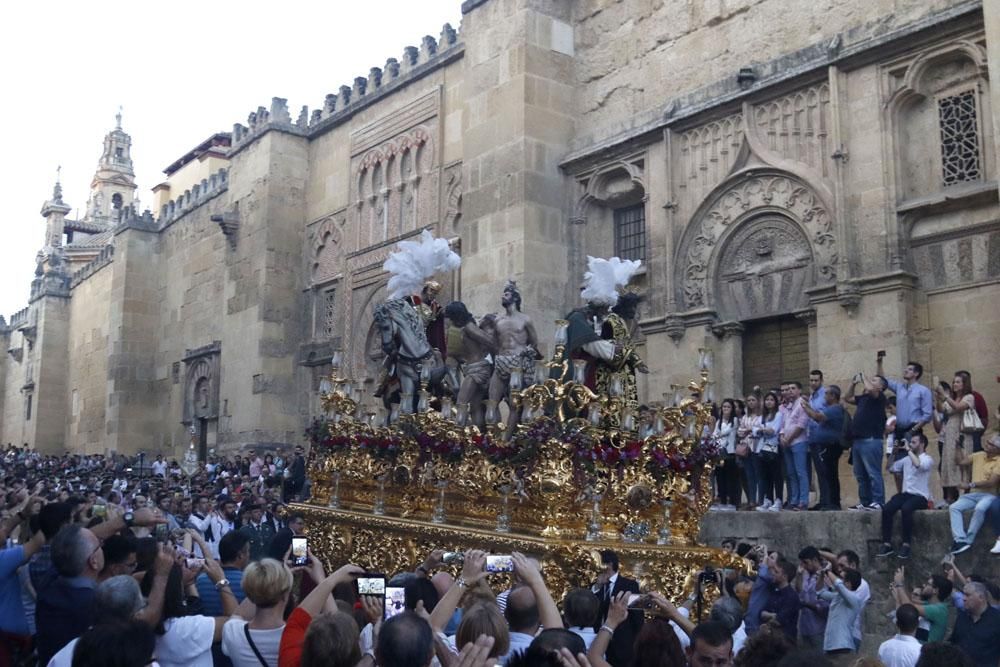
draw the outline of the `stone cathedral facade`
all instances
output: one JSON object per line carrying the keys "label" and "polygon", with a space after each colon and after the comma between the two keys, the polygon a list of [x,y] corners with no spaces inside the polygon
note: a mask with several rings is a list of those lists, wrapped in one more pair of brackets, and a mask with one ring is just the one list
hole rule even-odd
{"label": "stone cathedral facade", "polygon": [[[372,309],[386,294],[382,263],[396,242],[428,229],[449,240],[464,259],[460,270],[445,278],[444,299],[462,299],[476,315],[498,310],[502,285],[515,278],[544,342],[551,337],[552,321],[576,305],[586,255],[641,258],[643,302],[636,334],[652,372],[641,379],[642,400],[656,402],[694,371],[698,348],[713,348],[718,399],[823,368],[829,381],[846,385],[857,370],[873,371],[876,351],[884,350],[891,375],[912,358],[943,379],[964,367],[993,406],[1000,401],[1000,217],[996,171],[1000,138],[1000,22],[995,3],[972,0],[703,0],[466,0],[460,31],[449,27],[333,92],[313,111],[293,112],[280,97],[177,159],[155,190],[153,211],[136,211],[129,136],[119,125],[107,135],[84,217],[72,221],[58,185],[41,210],[47,230],[27,308],[4,320],[0,332],[0,444],[27,444],[42,451],[182,453],[194,431],[205,450],[299,444],[334,349],[343,349],[352,377],[373,383],[382,358],[372,327]],[[316,66],[317,99],[327,85]]]}

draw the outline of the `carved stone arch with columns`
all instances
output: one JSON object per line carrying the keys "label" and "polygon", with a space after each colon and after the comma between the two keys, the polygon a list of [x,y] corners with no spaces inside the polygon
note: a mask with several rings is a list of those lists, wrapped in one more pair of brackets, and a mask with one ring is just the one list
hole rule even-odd
{"label": "carved stone arch with columns", "polygon": [[351,346],[348,355],[352,377],[361,378],[377,378],[384,356],[381,350],[381,339],[374,321],[374,309],[387,298],[387,280],[381,280],[366,287],[364,295],[359,301],[355,312],[356,334],[362,334],[363,338],[357,335],[348,337]]}
{"label": "carved stone arch with columns", "polygon": [[[828,193],[790,172],[763,165],[752,165],[732,174],[709,195],[698,209],[684,232],[675,255],[675,296],[679,309],[686,311],[713,311],[732,302],[719,299],[716,292],[720,280],[734,279],[743,280],[795,271],[795,282],[802,282],[804,288],[820,285],[834,285],[837,278],[837,243],[833,226],[832,207]],[[739,242],[754,244],[754,249],[740,249]],[[723,261],[737,262],[738,266],[722,266]]]}
{"label": "carved stone arch with columns", "polygon": [[[976,35],[936,45],[885,66],[883,72],[886,86],[890,92],[883,109],[890,169],[887,173],[887,183],[898,214],[887,219],[888,260],[893,269],[914,270],[912,243],[915,227],[927,218],[934,227],[939,202],[947,199],[977,206],[992,200],[996,188],[989,183],[996,178],[992,117],[986,47],[982,37]],[[974,126],[977,143],[975,175],[948,182],[942,156],[945,131],[940,118],[939,104],[962,97],[967,115],[963,120]]]}
{"label": "carved stone arch with columns", "polygon": [[330,216],[321,222],[311,234],[311,277],[313,282],[325,280],[328,269],[332,269],[333,260],[342,241],[341,227],[345,224],[342,216]]}
{"label": "carved stone arch with columns", "polygon": [[189,425],[201,419],[218,419],[220,412],[220,401],[221,341],[215,341],[211,344],[195,349],[187,349],[183,361],[186,367],[185,374],[182,424]]}

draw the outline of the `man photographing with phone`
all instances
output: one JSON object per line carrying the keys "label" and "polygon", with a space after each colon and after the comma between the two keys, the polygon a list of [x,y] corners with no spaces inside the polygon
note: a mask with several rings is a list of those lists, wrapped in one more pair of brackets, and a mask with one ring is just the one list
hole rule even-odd
{"label": "man photographing with phone", "polygon": [[[895,554],[901,559],[908,559],[911,554],[911,543],[913,528],[913,512],[928,509],[930,473],[933,467],[933,459],[924,451],[928,443],[926,436],[920,432],[915,432],[907,440],[906,457],[894,463],[890,470],[903,473],[903,485],[902,492],[893,496],[882,511],[882,530],[883,544],[876,556],[885,557]],[[902,513],[902,543],[897,553],[892,546],[892,531],[895,512]]]}
{"label": "man photographing with phone", "polygon": [[934,403],[930,389],[919,383],[923,373],[923,367],[920,363],[909,361],[903,370],[902,379],[898,380],[885,376],[883,368],[884,350],[877,353],[877,373],[886,379],[887,386],[896,396],[896,414],[897,418],[894,436],[896,442],[909,442],[909,433],[922,431],[923,427],[932,420]]}

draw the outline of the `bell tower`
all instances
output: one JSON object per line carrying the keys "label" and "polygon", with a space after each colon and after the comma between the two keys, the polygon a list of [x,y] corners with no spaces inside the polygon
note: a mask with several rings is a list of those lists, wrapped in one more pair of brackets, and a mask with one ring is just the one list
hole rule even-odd
{"label": "bell tower", "polygon": [[126,208],[133,204],[136,187],[132,160],[130,155],[131,137],[123,131],[121,123],[122,116],[120,108],[116,116],[116,127],[104,137],[103,152],[91,184],[91,191],[84,220],[97,223],[112,224],[116,223]]}

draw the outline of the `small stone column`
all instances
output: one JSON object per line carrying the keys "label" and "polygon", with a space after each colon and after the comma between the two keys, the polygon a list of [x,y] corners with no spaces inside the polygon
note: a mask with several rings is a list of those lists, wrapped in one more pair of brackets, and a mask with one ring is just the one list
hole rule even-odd
{"label": "small stone column", "polygon": [[729,321],[712,326],[711,331],[719,340],[714,346],[715,366],[711,378],[716,384],[715,399],[717,403],[727,397],[738,397],[743,395],[743,384],[742,335],[745,330],[743,323],[735,321]]}

